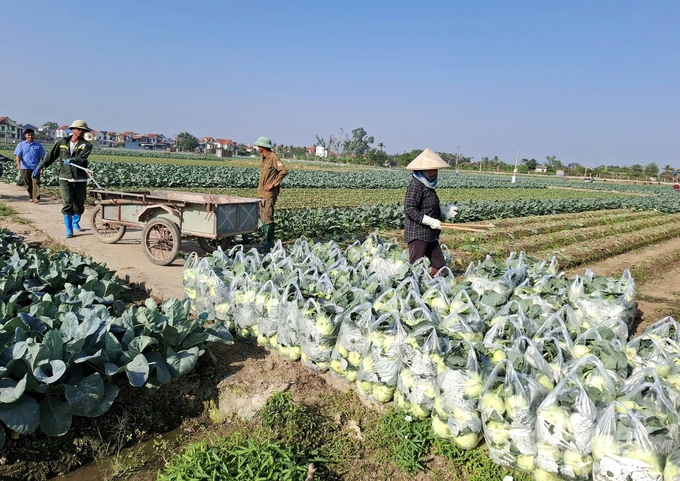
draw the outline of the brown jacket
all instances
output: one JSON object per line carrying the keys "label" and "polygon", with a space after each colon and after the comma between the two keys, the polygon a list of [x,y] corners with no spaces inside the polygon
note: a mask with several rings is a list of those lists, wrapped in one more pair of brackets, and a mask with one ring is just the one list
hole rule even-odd
{"label": "brown jacket", "polygon": [[[280,185],[281,182],[288,172],[278,155],[273,152],[266,151],[261,153],[260,176],[258,186],[257,194],[259,198],[268,197],[275,197],[279,195]],[[268,193],[265,189],[265,186],[270,184],[274,184],[274,186]]]}

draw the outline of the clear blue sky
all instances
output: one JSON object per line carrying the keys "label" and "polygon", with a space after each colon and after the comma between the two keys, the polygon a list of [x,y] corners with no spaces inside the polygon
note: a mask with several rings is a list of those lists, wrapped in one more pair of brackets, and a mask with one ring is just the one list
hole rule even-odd
{"label": "clear blue sky", "polygon": [[498,155],[504,162],[514,162],[516,154],[541,161],[553,154],[566,164],[600,165],[667,164],[680,168],[680,1],[573,0],[509,1],[256,1],[240,2],[220,0],[70,1],[41,0],[30,2],[3,2],[0,53],[0,113],[22,123],[67,122],[82,117],[93,129],[174,135],[185,130],[197,137],[210,136],[251,143],[261,134],[280,144],[313,145],[317,133],[321,138],[362,127],[391,153],[427,148],[475,157]]}

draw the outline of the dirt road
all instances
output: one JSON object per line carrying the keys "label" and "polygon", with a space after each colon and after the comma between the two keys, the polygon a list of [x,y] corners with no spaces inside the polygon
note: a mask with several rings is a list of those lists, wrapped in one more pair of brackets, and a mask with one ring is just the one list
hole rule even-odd
{"label": "dirt road", "polygon": [[[26,224],[17,223],[5,224],[8,228],[24,237],[25,242],[39,242],[43,244],[48,240],[47,245],[56,243],[62,244],[70,250],[89,256],[98,262],[106,263],[109,268],[116,271],[118,276],[144,289],[158,301],[169,297],[184,298],[182,283],[182,272],[184,261],[178,257],[170,266],[157,266],[146,258],[141,245],[141,230],[128,230],[122,240],[115,244],[103,244],[91,233],[88,208],[80,223],[84,230],[71,238],[65,238],[60,198],[42,196],[41,202],[37,204],[30,203],[24,187],[0,183],[0,201],[9,205],[18,212],[18,216],[31,222]],[[195,250],[203,253],[195,241],[183,241],[181,252],[190,253]]]}

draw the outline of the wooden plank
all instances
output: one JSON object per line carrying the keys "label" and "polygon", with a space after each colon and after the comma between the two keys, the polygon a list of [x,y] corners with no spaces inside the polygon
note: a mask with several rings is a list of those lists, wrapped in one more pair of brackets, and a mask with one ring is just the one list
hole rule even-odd
{"label": "wooden plank", "polygon": [[478,232],[488,232],[486,231],[488,230],[475,228],[452,224],[442,223],[442,229],[449,229],[465,231]]}

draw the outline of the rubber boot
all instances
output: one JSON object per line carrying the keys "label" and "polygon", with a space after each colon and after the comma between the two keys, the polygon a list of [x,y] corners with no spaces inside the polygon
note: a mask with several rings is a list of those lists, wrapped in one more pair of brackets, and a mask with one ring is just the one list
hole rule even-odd
{"label": "rubber boot", "polygon": [[261,244],[260,249],[263,252],[268,252],[271,250],[272,244],[268,241],[273,234],[272,224],[263,224],[262,229],[262,233],[264,242]]}
{"label": "rubber boot", "polygon": [[73,214],[73,223],[72,221],[73,229],[74,231],[78,232],[82,230],[81,226],[79,224],[80,218],[81,220],[81,215],[79,214]]}
{"label": "rubber boot", "polygon": [[73,216],[69,214],[65,214],[64,217],[64,222],[66,229],[66,233],[64,237],[69,238],[73,237]]}
{"label": "rubber boot", "polygon": [[266,243],[269,247],[269,249],[273,248],[275,240],[275,225],[276,224],[273,223],[269,224],[269,229],[267,233],[266,242]]}

